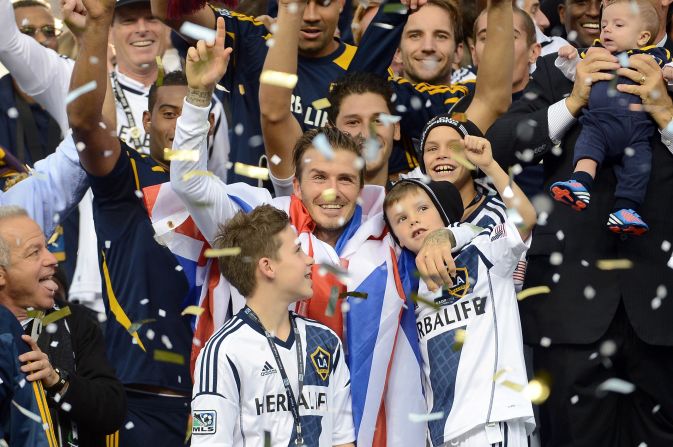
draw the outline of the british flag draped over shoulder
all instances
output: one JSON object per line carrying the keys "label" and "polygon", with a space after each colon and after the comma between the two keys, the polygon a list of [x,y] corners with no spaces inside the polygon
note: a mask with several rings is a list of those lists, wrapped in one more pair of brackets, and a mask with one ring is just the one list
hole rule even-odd
{"label": "british flag draped over shoulder", "polygon": [[[422,392],[420,362],[412,303],[408,303],[401,278],[398,273],[397,260],[382,217],[383,188],[366,186],[363,190],[360,203],[335,248],[321,241],[311,233],[314,226],[311,218],[301,202],[295,196],[272,199],[268,191],[244,184],[226,185],[228,197],[240,210],[247,211],[264,203],[269,203],[287,212],[305,251],[315,259],[314,274],[314,297],[299,303],[296,310],[329,326],[342,336],[346,348],[351,378],[353,414],[358,446],[373,446],[424,445],[426,424],[410,421],[409,413],[426,413]],[[190,282],[192,292],[185,300],[184,305],[198,305],[204,309],[203,313],[194,319],[195,343],[192,350],[192,367],[201,347],[213,332],[244,306],[244,299],[218,272],[216,260],[204,258],[204,252],[209,245],[167,182],[144,190],[145,201],[157,238],[174,253]],[[335,286],[340,293],[353,292],[363,298],[347,297],[340,300],[332,317],[325,315],[330,293]],[[338,278],[331,273],[319,272],[321,263],[345,270],[345,275]],[[340,312],[342,301],[347,303],[344,313]]]}

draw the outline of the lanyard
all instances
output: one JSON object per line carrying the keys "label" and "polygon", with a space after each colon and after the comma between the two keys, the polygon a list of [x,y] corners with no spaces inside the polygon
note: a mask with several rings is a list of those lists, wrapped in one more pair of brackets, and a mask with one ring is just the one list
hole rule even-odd
{"label": "lanyard", "polygon": [[[262,328],[276,362],[287,394],[289,407],[294,419],[297,434],[295,442],[296,445],[303,445],[303,440],[300,415],[299,414],[299,407],[286,372],[275,343],[271,334],[263,325],[254,311],[246,306],[245,313]],[[298,378],[298,391],[300,398],[302,393],[304,374],[304,364],[303,351],[301,339],[294,316],[290,313],[290,319],[295,338],[297,358]]]}
{"label": "lanyard", "polygon": [[477,191],[477,193],[473,199],[465,208],[465,210],[466,210],[475,205],[482,199],[483,195],[481,192]]}
{"label": "lanyard", "polygon": [[110,75],[112,88],[117,102],[121,105],[127,120],[130,130],[131,142],[136,150],[142,150],[142,144],[138,135],[134,135],[133,129],[136,129],[136,124],[128,101],[118,81],[116,72],[113,71]]}

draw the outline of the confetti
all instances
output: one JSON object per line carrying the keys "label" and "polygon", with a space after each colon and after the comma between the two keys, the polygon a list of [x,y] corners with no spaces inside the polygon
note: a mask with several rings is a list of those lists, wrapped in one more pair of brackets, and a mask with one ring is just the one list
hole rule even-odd
{"label": "confetti", "polygon": [[540,341],[540,346],[544,347],[548,347],[551,346],[551,339],[547,337],[542,337]]}
{"label": "confetti", "polygon": [[412,413],[408,414],[409,421],[416,423],[428,422],[429,421],[441,420],[444,416],[444,412],[435,412],[433,413],[422,414]]}
{"label": "confetti", "polygon": [[554,273],[552,277],[552,281],[555,283],[558,283],[560,279],[560,274],[558,273]]}
{"label": "confetti", "polygon": [[545,402],[548,398],[550,394],[550,387],[546,382],[539,378],[534,378],[525,386],[523,390],[523,394],[534,404],[539,405]]}
{"label": "confetti", "polygon": [[660,410],[661,406],[662,405],[658,404],[654,406],[652,410],[652,414],[654,414],[658,412]]}
{"label": "confetti", "polygon": [[366,299],[368,298],[368,294],[364,292],[350,291],[345,291],[347,292],[342,292],[339,294],[339,298],[353,297],[354,298]]}
{"label": "confetti", "polygon": [[180,365],[184,365],[184,358],[182,355],[168,351],[155,349],[153,353],[154,360],[167,363],[171,363]]}
{"label": "confetti", "polygon": [[264,447],[272,447],[271,439],[271,435],[270,431],[266,431],[265,429],[264,434]]}
{"label": "confetti", "polygon": [[207,258],[214,258],[230,256],[238,256],[241,252],[241,247],[228,247],[230,248],[214,249],[212,248],[205,250],[204,255]]}
{"label": "confetti", "polygon": [[431,307],[437,311],[440,307],[438,304],[433,301],[415,293],[411,293],[411,299],[415,302],[419,304],[424,304]]}
{"label": "confetti", "polygon": [[162,309],[158,309],[158,315],[161,317],[165,317],[166,315],[166,311]]}
{"label": "confetti", "polygon": [[203,40],[209,43],[213,43],[216,38],[216,31],[212,29],[204,27],[188,21],[185,21],[182,25],[179,30],[180,34],[191,38],[195,40]]}
{"label": "confetti", "polygon": [[244,164],[237,161],[234,165],[234,171],[236,174],[251,178],[262,180],[268,180],[269,176],[269,172],[268,168],[266,168]]}
{"label": "confetti", "polygon": [[[397,123],[401,120],[401,116],[382,113],[380,113],[378,117],[382,124],[387,125],[385,126],[391,125]],[[416,99],[415,96],[414,99]]]}
{"label": "confetti", "polygon": [[46,332],[50,334],[54,334],[57,330],[57,325],[53,323],[52,323],[46,326]]}
{"label": "confetti", "polygon": [[657,310],[661,305],[662,303],[661,298],[657,297],[656,297],[651,300],[651,306],[653,310]]}
{"label": "confetti", "polygon": [[339,266],[331,264],[318,264],[317,266],[319,275],[324,276],[329,273],[339,278],[343,279],[348,277],[348,272],[343,268]]}
{"label": "confetti", "polygon": [[377,157],[381,148],[381,146],[376,138],[369,138],[365,141],[364,148],[364,157],[365,161],[374,161]]}
{"label": "confetti", "polygon": [[275,39],[271,38],[267,39],[265,44],[268,48],[272,48],[275,44]]}
{"label": "confetti", "polygon": [[270,70],[264,70],[261,74],[260,79],[260,83],[284,88],[293,89],[297,83],[299,77],[295,74],[293,74]]}
{"label": "confetti", "polygon": [[549,294],[551,291],[548,286],[538,286],[534,287],[531,287],[523,290],[517,294],[517,299],[520,301],[527,298],[531,296],[543,294]]}
{"label": "confetti", "polygon": [[71,309],[67,306],[55,312],[53,312],[42,318],[42,323],[45,327],[67,316],[71,315]]}
{"label": "confetti", "polygon": [[170,340],[167,335],[162,335],[161,338],[161,342],[165,345],[167,349],[172,350],[173,346]]}
{"label": "confetti", "polygon": [[563,260],[563,255],[559,252],[554,252],[552,253],[551,253],[549,262],[553,265],[558,265],[562,264]]}
{"label": "confetti", "polygon": [[66,402],[63,402],[61,405],[61,409],[66,412],[68,412],[72,409],[72,405]]}
{"label": "confetti", "polygon": [[633,262],[628,259],[601,259],[603,260],[598,260],[596,264],[598,269],[603,270],[608,270],[631,269],[633,266]]}
{"label": "confetti", "polygon": [[163,64],[161,57],[157,55],[156,58],[156,63],[158,71],[157,76],[155,83],[156,86],[159,87],[163,85],[163,83],[165,72]]}
{"label": "confetti", "polygon": [[245,95],[245,88],[243,84],[238,84],[239,92],[241,96]]}
{"label": "confetti", "polygon": [[666,252],[670,250],[671,248],[671,244],[669,241],[665,240],[664,240],[661,245],[661,249]]}
{"label": "confetti", "polygon": [[503,198],[505,198],[510,199],[514,197],[514,193],[511,187],[508,184],[503,191]]}
{"label": "confetti", "polygon": [[631,383],[621,379],[617,378],[610,378],[600,384],[597,388],[597,392],[603,392],[610,391],[622,394],[628,394],[632,393],[635,389],[635,385]]}
{"label": "confetti", "polygon": [[212,172],[205,170],[194,170],[186,173],[182,176],[182,181],[186,181],[194,177],[201,176],[205,176],[214,177],[214,175]]}
{"label": "confetti", "polygon": [[390,24],[378,22],[376,22],[371,25],[385,29],[390,30],[394,29],[394,26]]}
{"label": "confetti", "polygon": [[334,153],[326,137],[322,132],[315,136],[312,141],[312,146],[322,154],[326,159],[331,160],[334,158]]}
{"label": "confetti", "polygon": [[66,98],[65,103],[66,105],[76,99],[80,96],[90,92],[96,89],[97,85],[95,80],[87,83],[69,92]]}
{"label": "confetti", "polygon": [[280,157],[276,154],[274,154],[270,159],[271,163],[275,165],[277,165],[282,161],[281,157]]}
{"label": "confetti", "polygon": [[513,390],[517,392],[521,392],[525,390],[526,386],[520,384],[509,380],[505,380],[500,384],[503,386]]}
{"label": "confetti", "polygon": [[334,313],[336,306],[337,301],[339,297],[338,288],[339,287],[333,286],[330,291],[330,293],[328,303],[325,311],[325,315],[329,317],[334,315]]}
{"label": "confetti", "polygon": [[199,159],[199,150],[185,150],[164,148],[164,160],[171,161],[188,161],[197,162]]}
{"label": "confetti", "polygon": [[321,199],[327,202],[332,202],[336,199],[337,193],[337,191],[333,188],[328,188],[321,193]]}
{"label": "confetti", "polygon": [[151,323],[156,321],[156,319],[144,319],[136,322],[131,323],[131,324],[127,330],[128,334],[132,334],[136,332],[140,329],[140,327],[146,324]]}
{"label": "confetti", "polygon": [[452,350],[455,352],[461,350],[464,344],[467,337],[467,333],[465,329],[456,329],[454,333],[454,342],[452,346]]}
{"label": "confetti", "polygon": [[613,356],[616,352],[617,350],[617,346],[615,342],[611,340],[605,340],[601,345],[599,349],[600,354],[605,357],[609,357]]}
{"label": "confetti", "polygon": [[126,430],[130,430],[130,429],[134,428],[134,423],[131,421],[130,421],[125,424],[125,428]]}
{"label": "confetti", "polygon": [[588,285],[584,288],[583,294],[584,293],[585,298],[589,300],[593,299],[595,297],[596,293],[595,289],[592,286]]}
{"label": "confetti", "polygon": [[575,395],[571,397],[570,401],[572,405],[575,405],[579,400],[579,396],[577,395]]}
{"label": "confetti", "polygon": [[192,315],[199,316],[206,310],[202,307],[194,305],[190,305],[185,308],[181,313],[181,315]]}
{"label": "confetti", "polygon": [[243,134],[244,128],[243,124],[239,123],[234,126],[234,133],[239,136]]}
{"label": "confetti", "polygon": [[383,7],[383,12],[386,13],[390,13],[407,14],[408,10],[408,8],[404,5],[400,3],[392,3],[390,4],[385,4]]}
{"label": "confetti", "polygon": [[322,98],[312,102],[312,107],[315,109],[319,110],[323,109],[328,108],[332,105],[331,104],[327,98]]}
{"label": "confetti", "polygon": [[43,422],[40,416],[23,407],[14,400],[12,400],[12,404],[25,416],[39,424],[42,424]]}

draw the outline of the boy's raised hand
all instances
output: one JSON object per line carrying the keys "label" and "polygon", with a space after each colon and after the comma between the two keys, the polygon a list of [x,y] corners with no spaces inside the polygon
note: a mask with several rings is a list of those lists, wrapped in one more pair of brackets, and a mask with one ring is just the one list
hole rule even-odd
{"label": "boy's raised hand", "polygon": [[487,170],[494,161],[490,142],[485,138],[469,135],[463,139],[465,151],[467,159],[482,170]]}
{"label": "boy's raised hand", "polygon": [[225,48],[225,38],[226,34],[224,18],[220,17],[217,21],[216,36],[214,42],[207,42],[203,40],[199,40],[195,46],[189,48],[186,60],[186,74],[189,88],[202,91],[213,91],[217,82],[225,75],[232,49],[230,48]]}

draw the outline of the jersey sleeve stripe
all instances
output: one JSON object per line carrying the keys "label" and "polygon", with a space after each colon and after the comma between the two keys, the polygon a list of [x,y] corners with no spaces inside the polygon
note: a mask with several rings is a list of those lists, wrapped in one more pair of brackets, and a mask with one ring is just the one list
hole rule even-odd
{"label": "jersey sleeve stripe", "polygon": [[209,377],[207,365],[209,364],[211,356],[212,350],[212,345],[211,341],[220,335],[223,331],[227,331],[239,319],[235,316],[228,321],[216,332],[211,336],[203,350],[200,374],[200,383],[202,388],[206,382],[207,383]]}
{"label": "jersey sleeve stripe", "polygon": [[217,392],[217,379],[218,357],[221,343],[223,342],[226,336],[234,332],[243,326],[245,323],[236,317],[236,322],[232,323],[232,325],[219,333],[216,337],[212,337],[209,341],[208,351],[205,364],[202,363],[202,373],[205,369],[205,378],[206,380],[201,383],[201,392]]}

